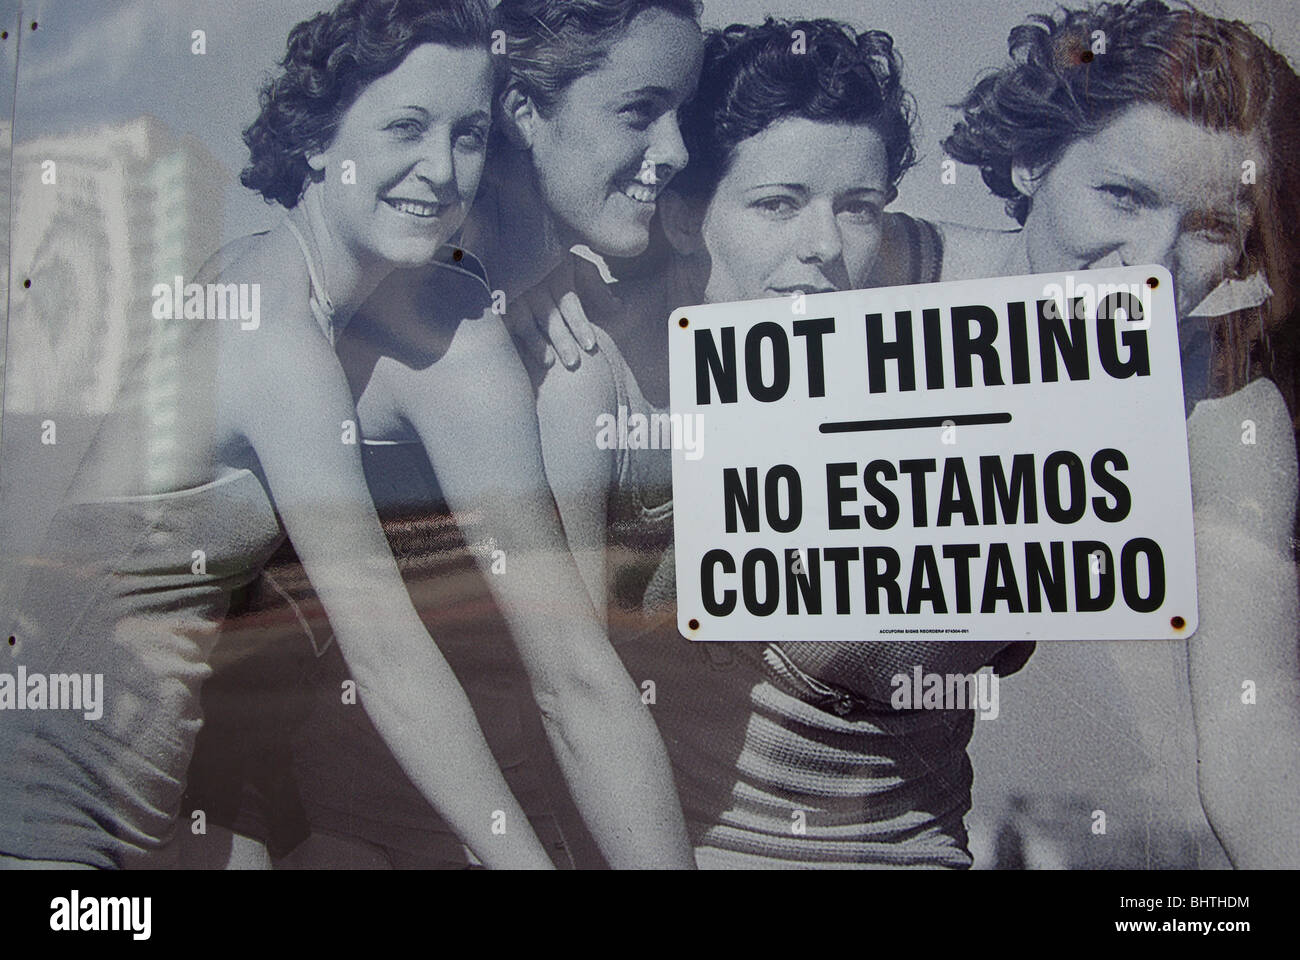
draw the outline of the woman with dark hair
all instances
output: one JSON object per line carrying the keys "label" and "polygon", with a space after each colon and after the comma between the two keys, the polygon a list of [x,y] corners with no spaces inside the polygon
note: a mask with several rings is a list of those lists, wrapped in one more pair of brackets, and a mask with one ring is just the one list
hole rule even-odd
{"label": "woman with dark hair", "polygon": [[[554,267],[571,244],[585,244],[609,254],[633,255],[645,247],[657,189],[687,162],[675,121],[677,108],[695,84],[700,33],[692,0],[508,0],[497,7],[497,26],[504,30],[510,72],[495,108],[505,133],[493,141],[486,182],[458,248],[463,267],[480,254],[489,274],[513,296],[522,275],[535,279]],[[483,573],[513,633],[548,740],[578,812],[606,862],[614,867],[693,866],[664,747],[632,681],[595,621],[590,600],[555,571],[549,594],[521,608],[516,580],[561,555],[566,577],[573,568],[562,534],[521,515],[532,542],[513,529],[471,531],[481,543],[489,532],[496,552],[508,558],[508,574]],[[292,738],[293,768],[312,836],[286,859],[291,866],[433,866],[465,863],[438,817],[399,775],[364,717],[338,707],[338,684],[348,674],[336,655],[327,654],[308,670],[313,706]],[[500,487],[500,476],[519,475],[544,486],[534,411],[510,415],[511,437],[500,436],[484,419],[504,416],[494,396],[455,430],[461,452],[429,449],[432,477],[402,453],[403,444],[374,445],[385,437],[362,424],[369,485],[377,500],[400,501],[428,519],[442,498],[460,525],[484,493],[464,481],[480,474],[479,489]],[[485,677],[509,674],[509,656],[479,652],[465,681],[493,711],[517,782],[529,779],[521,766],[538,762],[517,727],[528,722],[511,692],[487,688]],[[420,330],[440,308],[441,291],[413,275],[390,279],[363,311],[390,328]],[[472,408],[486,391],[517,387],[510,364],[485,355],[477,365],[458,367],[473,380]],[[427,546],[392,526],[400,560],[412,566],[428,565]],[[483,463],[482,450],[465,446],[489,436],[503,454],[517,447],[514,464]],[[389,406],[386,381],[371,381],[363,386],[360,405]],[[435,380],[421,403],[430,417],[447,407]],[[543,823],[563,805],[540,802],[532,810]],[[411,397],[441,364],[410,378]],[[515,434],[526,428],[534,433],[527,443]]]}
{"label": "woman with dark hair", "polygon": [[[1175,277],[1189,424],[1201,605],[1200,627],[1187,648],[1203,809],[1236,865],[1293,865],[1300,861],[1300,833],[1286,810],[1300,774],[1300,670],[1297,666],[1295,573],[1288,542],[1294,528],[1296,488],[1295,441],[1285,398],[1294,398],[1295,235],[1300,86],[1289,64],[1245,26],[1151,0],[1135,0],[1039,16],[1011,33],[1012,64],[981,81],[963,106],[965,117],[945,146],[953,157],[976,164],[1024,229],[1006,233],[885,216],[880,254],[852,283],[867,286],[1156,262],[1168,266]],[[568,310],[563,325],[544,326],[567,365],[577,365],[571,339],[588,336],[580,311]],[[1274,678],[1273,710],[1257,710],[1244,689],[1260,676]],[[597,284],[579,291],[589,305],[609,297]],[[1245,771],[1245,757],[1268,757]]]}
{"label": "woman with dark hair", "polygon": [[[668,450],[626,449],[591,439],[602,417],[663,414],[667,407],[665,317],[682,304],[807,294],[848,288],[873,267],[881,240],[883,212],[914,157],[910,101],[900,84],[900,62],[887,33],[858,32],[836,21],[768,21],[760,26],[732,26],[708,36],[698,93],[682,110],[682,132],[693,161],[666,189],[658,209],[664,239],[643,258],[614,264],[616,301],[597,278],[576,290],[595,323],[596,349],[571,371],[539,370],[539,409],[546,463],[571,543],[599,609],[608,604],[635,638],[619,647],[636,678],[653,679],[658,694],[654,713],[669,749],[699,865],[709,867],[865,866],[970,866],[963,817],[970,804],[971,767],[965,750],[974,724],[972,711],[896,711],[890,705],[892,675],[913,666],[967,674],[990,662],[1003,674],[1019,668],[1028,646],[993,643],[693,643],[678,637],[673,602],[671,456]],[[917,223],[918,254],[934,247],[933,238]],[[936,260],[910,280],[936,280]]]}
{"label": "woman with dark hair", "polygon": [[[48,860],[113,868],[144,862],[172,833],[201,712],[198,703],[214,632],[233,590],[252,580],[287,533],[328,617],[365,709],[406,773],[484,864],[545,869],[552,864],[506,785],[463,691],[419,620],[384,537],[365,481],[355,436],[424,444],[450,502],[474,509],[511,555],[511,576],[500,580],[499,599],[523,646],[549,645],[538,694],[564,703],[571,693],[603,684],[607,717],[621,709],[608,676],[586,649],[607,646],[563,539],[555,505],[544,483],[528,379],[492,309],[487,285],[445,245],[462,224],[482,171],[496,80],[489,11],[479,0],[347,0],[293,28],[281,72],[263,90],[261,115],[245,134],[253,157],[242,181],[289,211],[278,226],[243,243],[217,279],[248,291],[263,310],[251,327],[199,322],[185,328],[173,361],[188,389],[161,418],[150,408],[143,376],[107,418],[49,532],[50,565],[26,596],[11,656],[30,673],[103,675],[102,716],[89,723],[71,712],[4,712],[0,742],[1,859],[6,867]],[[361,307],[398,270],[419,267],[423,302],[437,304],[436,323],[395,324]],[[496,376],[487,390],[480,372],[489,367]],[[151,455],[161,448],[172,455],[160,465]]]}
{"label": "woman with dark hair", "polygon": [[[584,347],[593,346],[579,300],[572,293],[573,247],[583,256],[634,257],[650,245],[650,224],[660,192],[689,159],[677,127],[677,109],[697,84],[700,0],[503,0],[494,11],[505,34],[511,76],[498,103],[498,118],[485,183],[466,227],[465,243],[481,254],[494,279],[510,298],[506,322],[515,330],[536,324],[557,334],[565,322],[582,323]],[[535,338],[523,337],[521,344],[535,347],[551,363],[555,355]],[[557,336],[567,358],[574,350]]]}
{"label": "woman with dark hair", "polygon": [[[1297,293],[1296,224],[1300,217],[1300,79],[1290,64],[1245,25],[1152,0],[1073,8],[1034,18],[1010,33],[1011,63],[980,80],[962,104],[963,118],[944,145],[953,158],[975,165],[1022,229],[1006,233],[942,225],[945,279],[1157,263],[1174,275],[1191,459],[1200,621],[1186,646],[1201,798],[1208,820],[1236,866],[1300,865],[1300,833],[1293,810],[1300,771],[1300,654],[1297,649],[1297,581],[1290,543],[1296,520],[1297,464],[1293,421]],[[1267,707],[1242,694],[1245,680],[1268,686]]]}

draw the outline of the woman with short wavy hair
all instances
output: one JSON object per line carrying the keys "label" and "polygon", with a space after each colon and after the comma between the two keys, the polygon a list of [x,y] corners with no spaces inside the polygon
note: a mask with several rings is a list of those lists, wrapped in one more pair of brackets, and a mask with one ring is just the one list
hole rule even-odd
{"label": "woman with short wavy hair", "polygon": [[[516,290],[512,276],[549,269],[570,245],[582,243],[607,253],[639,251],[647,241],[654,193],[687,163],[676,127],[676,109],[694,85],[700,33],[694,0],[506,0],[496,7],[496,60],[508,74],[493,106],[502,135],[494,138],[485,182],[457,250],[461,269],[481,261],[510,302]],[[490,534],[509,572],[492,569],[486,579],[508,623],[547,737],[585,827],[608,865],[625,868],[691,867],[690,850],[663,745],[637,690],[597,622],[554,514],[541,518],[525,500],[523,513],[485,517],[474,532],[480,542]],[[364,380],[360,404],[372,488],[433,512],[430,478],[457,519],[483,513],[484,502],[506,509],[500,491],[520,493],[545,484],[530,386],[516,355],[498,357],[481,345],[477,355],[440,356],[444,292],[413,271],[387,281],[365,310],[368,326],[381,333],[398,330],[422,352],[403,370]],[[292,738],[293,764],[312,837],[290,855],[296,865],[460,865],[465,859],[440,819],[400,777],[384,776],[392,761],[364,718],[338,708],[339,658],[329,653],[311,670],[312,714]],[[399,452],[413,440],[389,415],[397,410],[415,426],[433,467],[432,479]],[[478,651],[480,674],[466,680],[488,688],[482,673],[509,668],[508,658]],[[491,689],[494,714],[532,708],[532,702],[511,703],[508,691]],[[509,343],[502,326],[484,318],[494,349]],[[512,744],[498,744],[517,753],[523,719],[515,719]],[[462,397],[447,392],[451,374],[460,379]],[[448,441],[433,443],[435,418]],[[362,343],[359,358],[374,353],[374,344]],[[525,395],[527,414],[510,408]],[[509,772],[526,781],[517,759]],[[382,418],[367,424],[367,409]],[[377,775],[355,777],[357,767]]]}
{"label": "woman with short wavy hair", "polygon": [[[963,115],[944,147],[956,160],[976,166],[992,192],[1006,201],[1007,213],[1027,230],[1012,235],[1023,239],[1033,260],[1064,263],[1090,254],[1161,255],[1179,279],[1180,313],[1190,316],[1218,284],[1226,280],[1246,284],[1259,302],[1255,333],[1234,328],[1215,357],[1216,392],[1240,388],[1278,357],[1285,362],[1291,346],[1283,329],[1297,306],[1300,266],[1292,251],[1300,215],[1300,80],[1289,63],[1244,24],[1208,16],[1188,6],[1170,8],[1157,0],[1063,9],[1054,16],[1036,16],[1010,33],[1011,64],[981,79],[961,104]],[[1039,217],[1028,227],[1039,183],[1077,142],[1094,139],[1141,106],[1177,117],[1208,133],[1240,138],[1239,161],[1218,172],[1218,181],[1234,188],[1239,205],[1189,223],[1218,242],[1212,259],[1188,247],[1188,243],[1125,250],[1115,237],[1090,238],[1093,249],[1071,249],[1079,243],[1066,228],[1054,239]],[[1162,145],[1160,126],[1132,127],[1149,152]],[[1128,198],[1122,186],[1101,185],[1099,194],[1122,205]],[[1189,169],[1188,157],[1169,157]],[[1132,196],[1135,206],[1152,198]],[[1074,232],[1088,224],[1075,220]],[[1218,302],[1233,305],[1225,293]]]}
{"label": "woman with short wavy hair", "polygon": [[[595,326],[595,349],[572,370],[538,369],[539,409],[547,468],[571,543],[599,607],[607,605],[631,638],[619,648],[636,677],[653,679],[658,696],[653,711],[668,746],[699,866],[721,868],[909,866],[962,868],[970,865],[963,818],[970,805],[972,711],[897,711],[890,705],[893,675],[914,665],[966,674],[989,662],[1009,674],[1029,655],[1025,645],[991,643],[697,643],[678,637],[674,610],[670,452],[589,441],[600,416],[651,417],[667,410],[665,318],[680,305],[846,290],[877,262],[886,208],[914,157],[911,102],[901,83],[901,64],[890,35],[829,20],[771,20],[709,32],[698,93],[682,108],[682,135],[692,160],[659,197],[659,241],[635,261],[610,261],[618,282],[612,288],[581,270],[578,291]],[[906,218],[917,239],[912,283],[937,279],[934,228]]]}
{"label": "woman with short wavy hair", "polygon": [[[1174,275],[1191,459],[1200,620],[1187,648],[1201,799],[1205,813],[1234,865],[1295,867],[1300,861],[1300,832],[1293,809],[1300,782],[1300,654],[1297,649],[1297,587],[1291,539],[1296,520],[1297,464],[1293,423],[1300,202],[1300,79],[1291,65],[1246,25],[1157,0],[1131,0],[1070,8],[1032,18],[1009,34],[1010,63],[980,80],[961,105],[963,116],[944,146],[955,159],[974,165],[1022,229],[1004,233],[942,225],[946,279],[1156,263]],[[1268,705],[1243,702],[1246,680],[1269,687]]]}
{"label": "woman with short wavy hair", "polygon": [[[465,243],[485,259],[496,283],[510,296],[510,323],[522,320],[530,289],[557,266],[565,267],[569,249],[580,245],[606,256],[631,257],[646,249],[655,196],[689,161],[677,129],[677,109],[697,78],[700,0],[502,0],[494,10],[504,36],[509,75],[497,108],[491,156],[481,193],[465,229]],[[592,79],[612,69],[614,86],[600,89]]]}
{"label": "woman with short wavy hair", "polygon": [[[70,712],[5,712],[0,718],[0,864],[19,867],[39,860],[117,868],[147,861],[172,834],[201,712],[198,700],[216,630],[234,590],[250,583],[287,533],[321,602],[366,711],[411,780],[484,864],[541,869],[552,865],[501,775],[464,693],[413,608],[367,489],[357,437],[423,444],[453,506],[475,511],[511,557],[511,576],[496,579],[510,626],[533,647],[549,645],[536,693],[545,708],[600,689],[588,720],[623,711],[620,696],[639,709],[635,688],[620,691],[597,660],[562,646],[605,642],[564,541],[555,505],[545,485],[528,379],[492,309],[484,280],[446,244],[462,225],[482,170],[499,67],[490,53],[492,21],[483,0],[348,0],[292,29],[281,71],[263,92],[261,114],[245,135],[252,154],[243,182],[288,211],[277,226],[240,244],[217,280],[256,289],[262,313],[254,328],[199,321],[183,330],[174,362],[185,391],[160,418],[140,377],[107,418],[49,532],[49,565],[24,597],[12,657],[29,671],[103,674],[103,716],[91,723]],[[415,268],[427,311],[422,324],[403,324],[362,305],[404,268]],[[150,460],[151,442],[167,426],[173,457],[163,472]]]}

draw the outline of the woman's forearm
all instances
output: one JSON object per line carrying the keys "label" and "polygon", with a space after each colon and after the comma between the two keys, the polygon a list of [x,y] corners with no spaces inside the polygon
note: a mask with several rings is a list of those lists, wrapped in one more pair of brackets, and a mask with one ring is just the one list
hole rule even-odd
{"label": "woman's forearm", "polygon": [[563,774],[588,827],[610,866],[616,869],[693,869],[695,865],[668,759],[657,728],[632,680],[616,659],[612,664],[591,665],[570,688],[537,695],[547,734]]}
{"label": "woman's forearm", "polygon": [[1273,548],[1248,538],[1236,524],[1197,522],[1199,629],[1188,641],[1189,675],[1197,744],[1199,790],[1206,817],[1236,867],[1300,867],[1300,656],[1297,652],[1297,586],[1295,566]]}
{"label": "woman's forearm", "polygon": [[[453,672],[437,652],[423,628],[400,630],[385,641],[371,634],[350,642],[342,633],[337,636],[368,715],[410,779],[453,830],[487,867],[519,869],[551,869],[553,865],[511,792],[485,740],[471,706]],[[358,645],[384,645],[382,659],[364,647],[358,656]]]}
{"label": "woman's forearm", "polygon": [[[694,868],[694,861],[664,744],[653,719],[586,598],[576,564],[561,541],[560,546],[523,552],[506,575],[489,577],[522,656],[559,766],[588,828],[609,864],[615,868]],[[598,527],[570,513],[565,516],[566,530]],[[579,538],[572,545],[576,554],[587,555],[593,541]],[[603,572],[603,543],[594,569]],[[605,497],[593,495],[582,500],[603,505]]]}
{"label": "woman's forearm", "polygon": [[[609,409],[604,397],[588,402],[577,396],[564,399],[573,473],[563,485],[566,503],[582,503],[590,513],[579,524],[576,512],[561,519],[547,482],[532,384],[498,321],[462,324],[444,358],[410,382],[402,407],[423,441],[447,503],[471,540],[495,543],[500,566],[482,549],[475,555],[514,639],[563,773],[586,824],[612,867],[694,866],[663,743],[635,687],[608,640],[571,549],[588,560],[593,589],[602,578],[605,492],[612,464],[591,441],[597,411]],[[440,413],[453,405],[465,412],[450,421]],[[599,370],[599,363],[582,364],[589,376]]]}

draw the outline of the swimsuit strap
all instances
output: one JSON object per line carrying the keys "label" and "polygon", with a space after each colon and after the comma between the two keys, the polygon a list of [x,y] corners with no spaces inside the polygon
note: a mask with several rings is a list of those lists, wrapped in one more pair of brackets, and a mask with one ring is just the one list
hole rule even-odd
{"label": "swimsuit strap", "polygon": [[295,238],[303,254],[309,274],[311,289],[309,304],[314,317],[323,329],[331,345],[334,346],[335,338],[333,322],[335,308],[317,271],[316,266],[304,237],[291,218],[286,218],[285,222]]}

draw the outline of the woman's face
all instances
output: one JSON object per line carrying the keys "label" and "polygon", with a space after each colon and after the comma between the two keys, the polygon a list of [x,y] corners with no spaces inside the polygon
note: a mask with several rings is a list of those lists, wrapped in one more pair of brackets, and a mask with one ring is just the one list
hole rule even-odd
{"label": "woman's face", "polygon": [[571,236],[571,242],[582,243],[605,255],[629,258],[645,251],[658,194],[673,175],[685,166],[689,157],[679,132],[677,110],[693,91],[702,63],[702,36],[695,22],[656,8],[638,15],[610,50],[602,67],[572,82],[549,118],[534,116],[529,145],[543,200]]}
{"label": "woman's face", "polygon": [[1031,269],[1038,273],[1083,269],[1103,260],[1116,265],[1160,264],[1172,271],[1180,315],[1190,311],[1224,279],[1239,262],[1253,216],[1252,187],[1243,183],[1244,161],[1255,163],[1255,178],[1265,177],[1263,150],[1257,137],[1231,131],[1212,131],[1151,104],[1132,107],[1097,134],[1074,142],[1045,174],[1033,180],[1030,171],[1017,167],[1018,185],[1033,197],[1024,230]]}
{"label": "woman's face", "polygon": [[415,48],[398,67],[368,85],[344,114],[330,147],[313,162],[324,165],[324,180],[312,188],[322,190],[328,230],[359,258],[413,267],[428,263],[462,224],[477,188],[484,162],[493,88],[490,55],[485,51],[427,44]]}
{"label": "woman's face", "polygon": [[793,117],[776,123],[737,146],[732,163],[710,201],[702,222],[702,238],[712,264],[705,295],[709,303],[849,289],[850,278],[863,276],[874,261],[880,245],[883,208],[892,198],[886,147],[880,135],[870,126],[858,124],[831,124]]}

